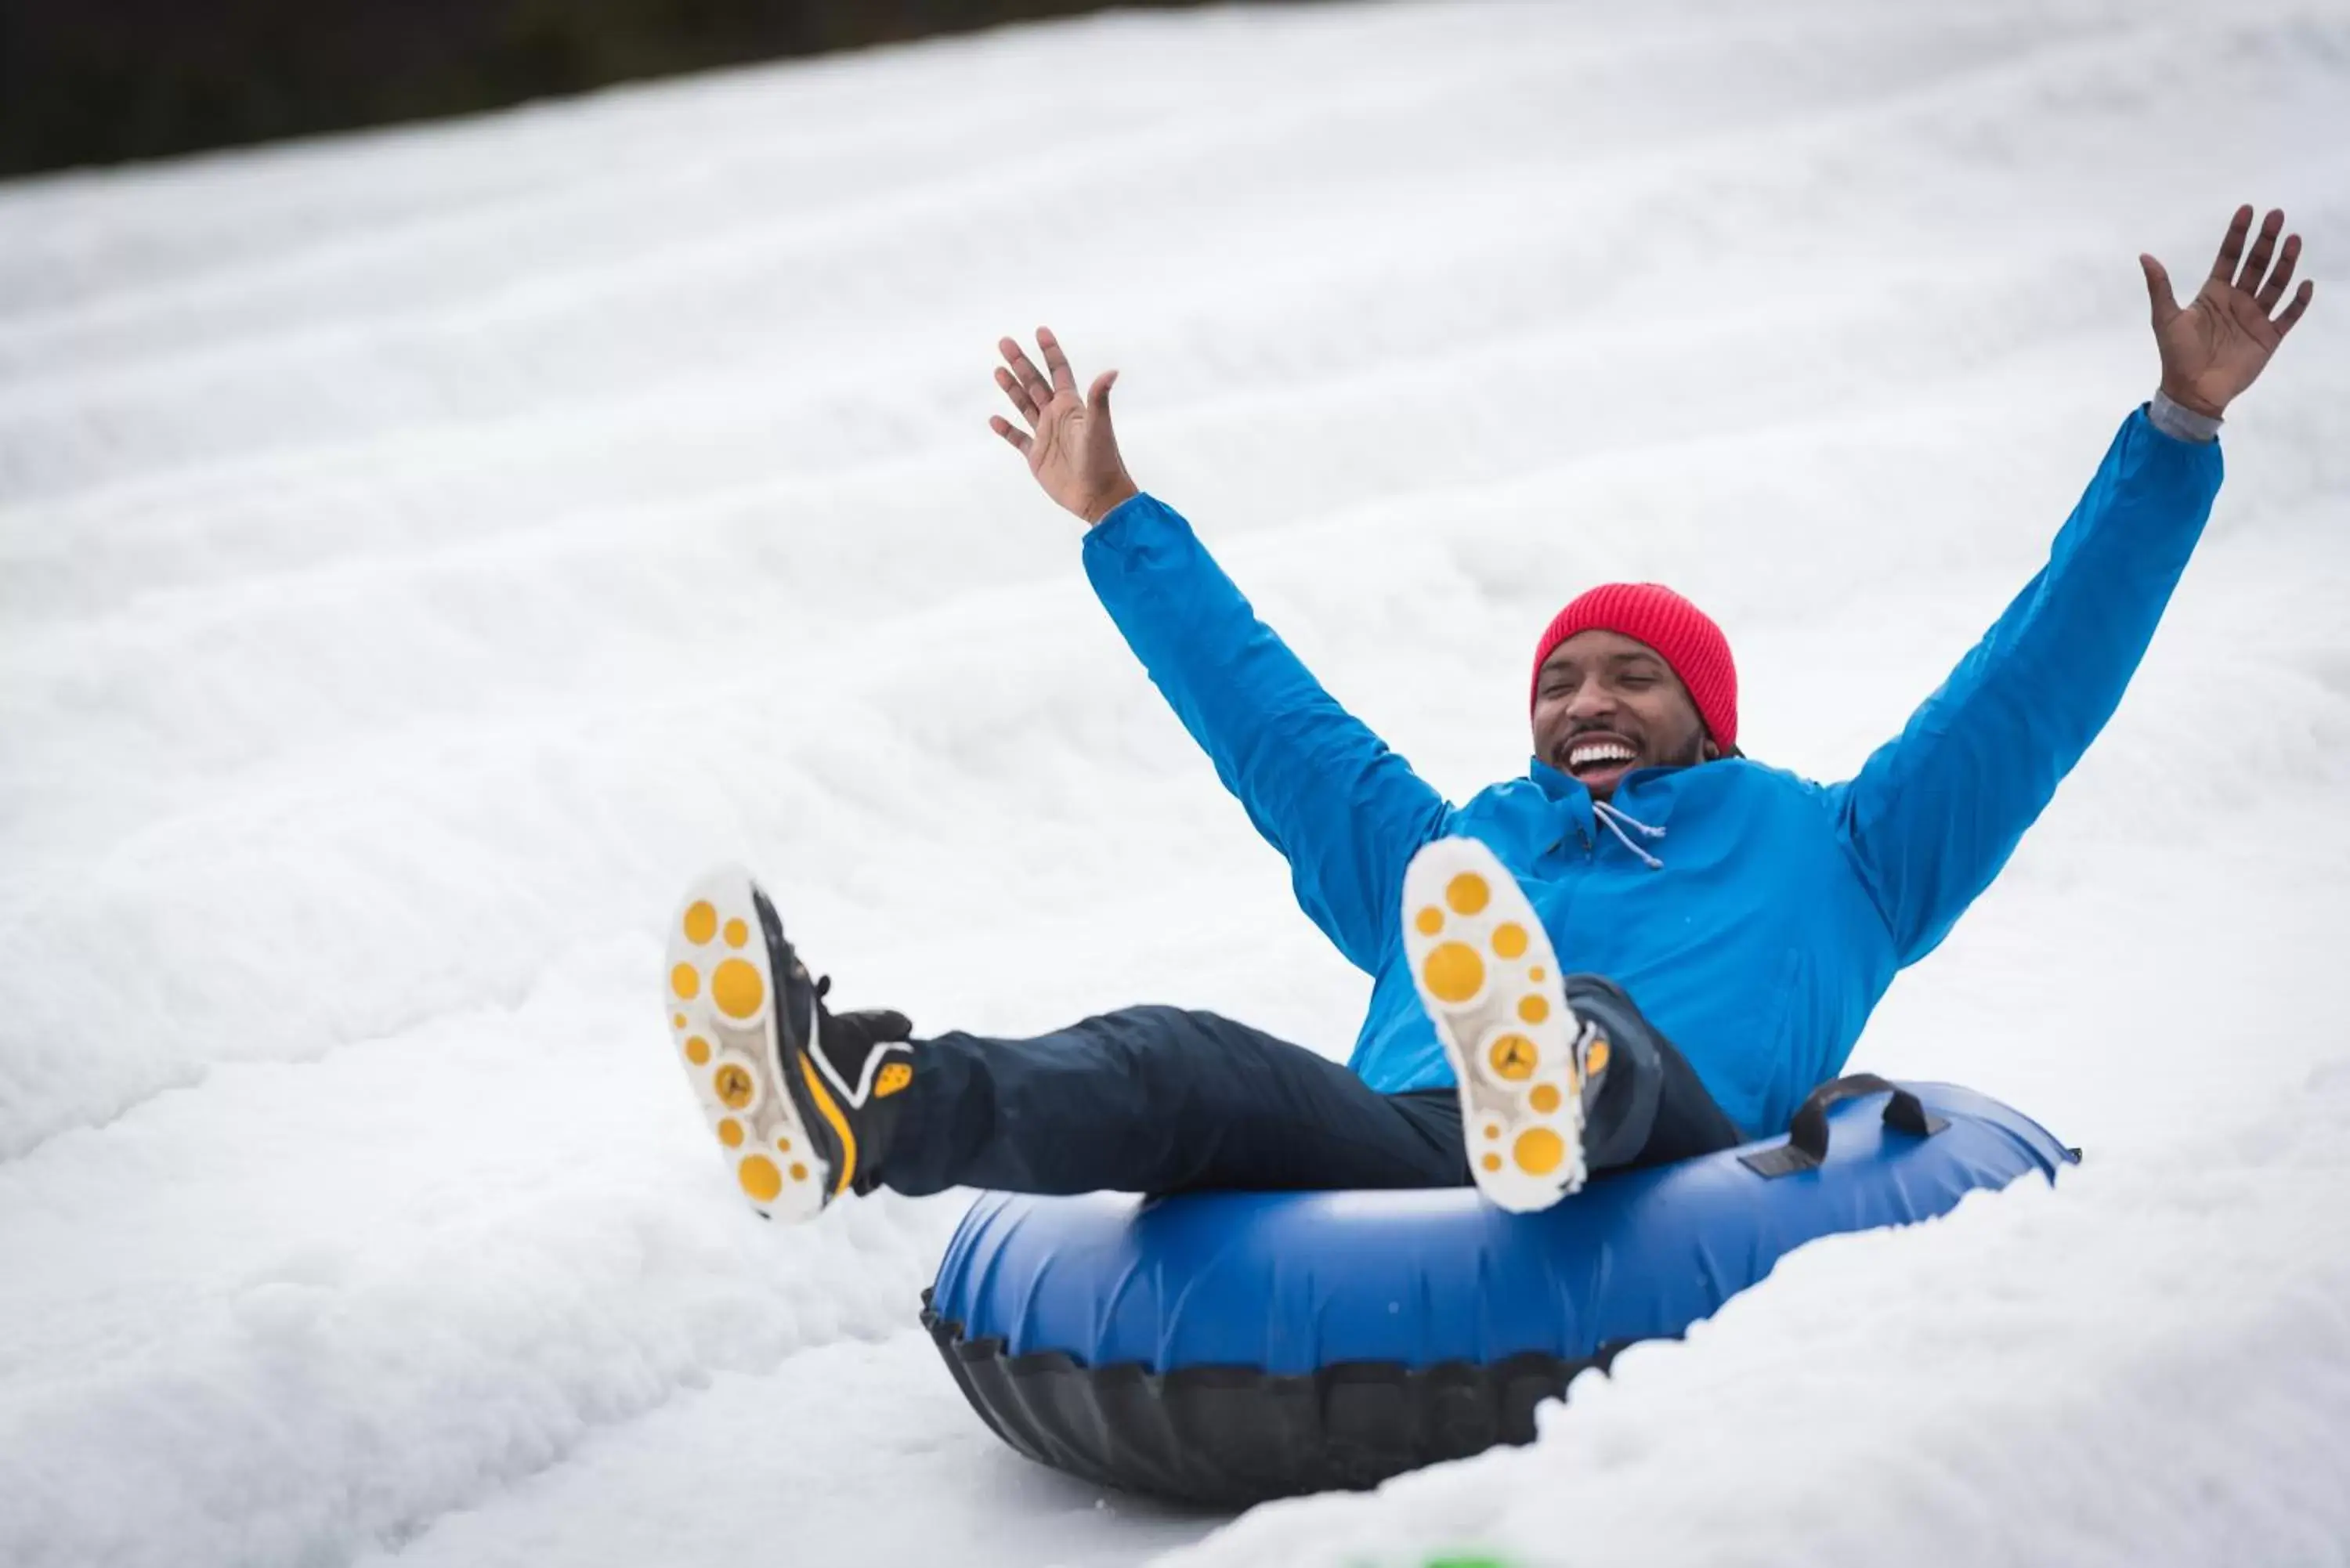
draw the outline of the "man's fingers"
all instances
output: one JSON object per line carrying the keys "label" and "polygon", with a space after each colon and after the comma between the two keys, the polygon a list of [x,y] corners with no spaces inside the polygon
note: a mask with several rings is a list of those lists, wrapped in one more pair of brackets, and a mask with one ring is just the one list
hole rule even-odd
{"label": "man's fingers", "polygon": [[1087,400],[1090,412],[1106,422],[1109,420],[1108,396],[1118,374],[1115,369],[1097,376],[1088,391]]}
{"label": "man's fingers", "polygon": [[1008,369],[998,368],[994,373],[996,382],[1032,427],[1039,421],[1039,411],[1027,391]]}
{"label": "man's fingers", "polygon": [[2280,340],[2288,333],[2306,310],[2314,293],[2314,282],[2306,280],[2302,283],[2290,306],[2273,323]]}
{"label": "man's fingers", "polygon": [[1008,337],[1000,340],[999,347],[1011,369],[1039,409],[1052,400],[1052,393],[1049,385],[1015,340]]}
{"label": "man's fingers", "polygon": [[1040,326],[1037,329],[1037,339],[1051,375],[1051,385],[1055,394],[1063,391],[1075,392],[1075,378],[1068,360],[1049,327]]}
{"label": "man's fingers", "polygon": [[1016,450],[1025,455],[1033,444],[1033,438],[1019,431],[1001,416],[990,416],[990,427]]}
{"label": "man's fingers", "polygon": [[2228,230],[2210,273],[2210,279],[2225,285],[2231,283],[2243,251],[2253,216],[2253,209],[2249,203],[2239,208]]}
{"label": "man's fingers", "polygon": [[2278,265],[2256,296],[2256,303],[2264,314],[2273,310],[2292,280],[2301,248],[2301,237],[2297,234],[2290,234],[2285,239]]}
{"label": "man's fingers", "polygon": [[2178,314],[2178,309],[2166,269],[2153,255],[2142,254],[2139,259],[2146,281],[2151,306],[2154,326],[2158,330],[2173,317]]}
{"label": "man's fingers", "polygon": [[2277,237],[2282,230],[2283,215],[2281,210],[2272,210],[2262,222],[2256,238],[2235,281],[2235,286],[2248,293],[2254,293],[2260,287],[2274,251]]}

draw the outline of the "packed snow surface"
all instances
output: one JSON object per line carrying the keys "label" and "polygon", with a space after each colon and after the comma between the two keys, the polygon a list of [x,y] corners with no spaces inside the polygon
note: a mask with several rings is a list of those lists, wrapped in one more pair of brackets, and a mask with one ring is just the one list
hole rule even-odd
{"label": "packed snow surface", "polygon": [[[2341,953],[2350,898],[2350,10],[2251,1],[1457,3],[1108,17],[680,83],[462,123],[0,190],[0,1561],[12,1566],[959,1563],[1404,1563],[1471,1549],[1529,1563],[2310,1563],[2350,1561],[2350,1041]],[[1205,1005],[1343,1054],[1365,998],[1090,599],[1078,535],[986,428],[996,336],[1055,326],[1086,375],[1115,364],[1125,448],[1331,686],[1456,799],[1524,766],[1523,665],[1542,620],[1595,580],[1662,578],[1712,609],[1739,653],[1750,752],[1837,778],[1899,723],[2022,582],[2154,369],[2137,252],[2197,279],[2236,202],[2282,203],[2307,239],[2316,306],[2225,435],[2230,474],[2206,544],[2122,712],[1994,890],[1878,1012],[1854,1065],[1969,1083],[2035,1113],[2089,1159],[1922,1228],[1819,1243],[1681,1343],[1639,1348],[1551,1411],[1539,1445],[1224,1522],[1101,1494],[1012,1456],[960,1405],[913,1315],[961,1199],[865,1201],[785,1231],[743,1209],[671,1062],[657,994],[661,925],[684,879],[723,858],[758,867],[845,1000],[904,1007],[923,1025],[1022,1033],[1133,1000]]]}

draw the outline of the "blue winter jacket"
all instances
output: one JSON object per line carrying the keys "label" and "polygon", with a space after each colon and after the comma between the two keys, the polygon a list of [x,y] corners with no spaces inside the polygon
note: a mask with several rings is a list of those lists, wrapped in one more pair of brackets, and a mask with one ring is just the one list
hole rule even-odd
{"label": "blue winter jacket", "polygon": [[1453,806],[1326,693],[1219,568],[1180,514],[1147,493],[1127,501],[1087,533],[1083,554],[1090,580],[1128,642],[1263,835],[1288,859],[1301,907],[1375,985],[1350,1064],[1375,1089],[1390,1092],[1450,1085],[1452,1074],[1415,995],[1399,938],[1401,877],[1414,851],[1438,836],[1470,835],[1487,844],[1524,886],[1565,968],[1612,976],[1685,1054],[1722,1107],[1751,1137],[1781,1129],[1809,1090],[1837,1074],[1896,971],[1929,954],[1994,876],[2116,708],[2199,537],[2222,476],[2217,443],[2187,443],[2158,431],[2142,409],[2127,419],[2040,571],[1943,684],[1850,781],[1826,785],[1742,758],[1627,774],[1613,798],[1627,815],[1668,831],[1648,843],[1654,868],[1596,821],[1584,786],[1544,762]]}

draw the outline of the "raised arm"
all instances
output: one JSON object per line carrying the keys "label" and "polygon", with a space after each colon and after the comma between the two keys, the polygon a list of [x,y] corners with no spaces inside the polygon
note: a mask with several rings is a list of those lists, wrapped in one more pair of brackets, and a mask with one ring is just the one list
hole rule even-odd
{"label": "raised arm", "polygon": [[1896,739],[1877,751],[1855,779],[1833,791],[1849,852],[1908,964],[1931,950],[1992,878],[2117,706],[2199,537],[2222,477],[2216,432],[2226,405],[2253,381],[2310,301],[2309,283],[2273,320],[2300,253],[2298,235],[2274,253],[2283,214],[2272,212],[2247,257],[2252,210],[2238,213],[2200,295],[2182,310],[2158,261],[2142,256],[2163,369],[2154,403],[2130,415],[2054,545],[2049,561]]}
{"label": "raised arm", "polygon": [[1440,796],[1326,691],[1252,607],[1177,512],[1136,489],[1118,453],[1107,402],[1115,370],[1097,378],[1083,400],[1055,337],[1040,327],[1037,339],[1050,373],[1049,381],[1010,337],[1001,343],[1008,365],[995,378],[1028,426],[1026,432],[998,416],[991,427],[1024,454],[1046,493],[1090,524],[1083,552],[1089,579],[1130,647],[1259,830],[1288,859],[1299,904],[1352,962],[1372,973],[1395,939],[1402,872],[1413,851],[1439,832],[1448,808]]}

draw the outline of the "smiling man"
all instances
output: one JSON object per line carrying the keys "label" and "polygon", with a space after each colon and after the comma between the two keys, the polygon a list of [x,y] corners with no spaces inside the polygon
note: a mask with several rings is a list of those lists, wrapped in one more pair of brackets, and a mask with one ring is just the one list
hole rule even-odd
{"label": "smiling man", "polygon": [[1537,649],[1532,702],[1534,755],[1573,776],[1596,800],[1607,801],[1627,774],[1643,768],[1691,766],[1720,758],[1736,732],[1736,677],[1729,649],[1721,630],[1689,601],[1657,584],[1616,584],[1591,590],[1567,606],[1551,624]]}
{"label": "smiling man", "polygon": [[1474,1182],[1503,1207],[1536,1210],[1575,1190],[1588,1172],[1678,1159],[1780,1130],[1811,1089],[1835,1077],[1896,973],[1930,953],[1999,869],[2116,707],[2198,540],[2220,483],[2220,421],[2308,306],[2310,284],[2285,301],[2301,243],[2241,210],[2199,295],[2181,309],[2158,263],[2142,256],[2161,369],[2155,397],[2128,414],[2043,567],[1906,726],[1848,781],[1824,784],[1747,759],[1738,749],[1738,678],[1725,636],[1695,605],[1657,584],[1607,584],[1579,595],[1547,625],[1534,649],[1529,769],[1454,806],[1327,694],[1250,606],[1180,514],[1132,482],[1110,427],[1110,371],[1081,396],[1060,344],[1040,328],[1043,371],[1008,337],[996,379],[1023,421],[993,421],[1052,499],[1084,521],[1087,573],[1127,642],[1263,836],[1288,859],[1300,907],[1374,983],[1348,1066],[1220,1016],[1159,1006],[1122,1009],[1031,1040],[943,1033],[917,1041],[901,1013],[829,1012],[765,894],[741,870],[714,871],[691,888],[671,929],[667,987],[674,1042],[743,1190],[764,1214],[796,1218],[879,1184],[918,1194],[958,1185],[1039,1192],[1436,1186]]}

